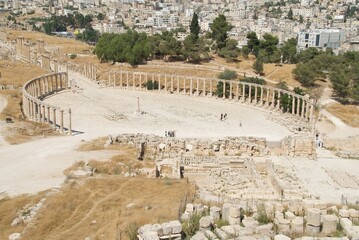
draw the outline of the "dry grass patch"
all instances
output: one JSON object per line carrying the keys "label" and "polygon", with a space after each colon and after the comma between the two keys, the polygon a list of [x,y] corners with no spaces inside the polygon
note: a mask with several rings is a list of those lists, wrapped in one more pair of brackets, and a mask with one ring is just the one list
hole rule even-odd
{"label": "dry grass patch", "polygon": [[359,106],[353,105],[342,105],[338,103],[334,103],[336,104],[329,105],[326,109],[328,111],[332,114],[340,119],[345,123],[350,126],[355,127],[359,127]]}
{"label": "dry grass patch", "polygon": [[265,77],[271,80],[279,82],[281,81],[286,82],[288,86],[297,87],[301,87],[300,83],[294,79],[292,72],[293,68],[294,70],[296,66],[295,64],[284,64],[281,66],[276,66],[276,64],[264,64],[264,69]]}
{"label": "dry grass patch", "polygon": [[[93,239],[120,239],[128,239],[124,233],[129,222],[135,222],[140,225],[148,223],[162,222],[177,219],[177,213],[181,197],[193,191],[193,185],[185,181],[174,180],[170,181],[162,179],[111,177],[103,179],[90,178],[83,180],[74,182],[64,187],[60,193],[50,197],[46,203],[46,207],[40,210],[34,229],[30,230],[25,234],[24,239],[51,239],[55,240],[60,239],[84,239],[87,235]],[[130,208],[125,208],[130,203],[135,204]]]}
{"label": "dry grass patch", "polygon": [[20,232],[24,229],[25,225],[22,223],[14,227],[10,227],[12,222],[17,216],[17,212],[27,205],[33,205],[39,202],[44,195],[44,192],[36,195],[22,195],[12,198],[5,198],[0,200],[0,235],[0,239],[8,239],[8,237],[11,233]]}
{"label": "dry grass patch", "polygon": [[0,60],[0,73],[1,71],[0,85],[13,85],[18,88],[24,86],[22,85],[31,79],[45,74],[48,73],[48,72],[38,67],[28,64],[29,63],[14,62],[7,60]]}
{"label": "dry grass patch", "polygon": [[8,34],[8,39],[10,40],[14,40],[18,37],[21,36],[28,40],[35,43],[38,39],[40,39],[44,40],[45,44],[45,49],[47,44],[48,45],[56,46],[60,54],[72,53],[76,53],[91,52],[93,48],[93,47],[90,46],[82,42],[78,41],[74,39],[64,38],[53,36],[48,35],[44,33],[31,31],[30,31],[7,30]]}

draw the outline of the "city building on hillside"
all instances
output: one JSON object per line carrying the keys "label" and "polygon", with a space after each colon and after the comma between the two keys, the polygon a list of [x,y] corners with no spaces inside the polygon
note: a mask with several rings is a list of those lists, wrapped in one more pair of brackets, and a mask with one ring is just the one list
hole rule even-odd
{"label": "city building on hillside", "polygon": [[306,49],[310,47],[313,47],[324,50],[328,48],[333,49],[333,50],[338,49],[343,42],[345,42],[346,38],[345,31],[342,29],[314,29],[316,30],[308,31],[302,31],[298,33],[298,37],[297,48],[298,51]]}

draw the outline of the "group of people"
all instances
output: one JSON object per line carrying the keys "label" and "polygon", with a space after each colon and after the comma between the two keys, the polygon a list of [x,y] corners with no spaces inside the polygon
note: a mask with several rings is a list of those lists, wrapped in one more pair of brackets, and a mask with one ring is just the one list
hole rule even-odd
{"label": "group of people", "polygon": [[223,113],[225,114],[221,113],[220,120],[223,121],[227,119],[227,113]]}
{"label": "group of people", "polygon": [[175,137],[175,131],[165,131],[165,137]]}

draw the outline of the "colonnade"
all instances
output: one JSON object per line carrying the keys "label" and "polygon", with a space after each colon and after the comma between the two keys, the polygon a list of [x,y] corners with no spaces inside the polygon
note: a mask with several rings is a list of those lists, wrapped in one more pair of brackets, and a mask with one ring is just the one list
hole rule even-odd
{"label": "colonnade", "polygon": [[[211,78],[203,78],[174,75],[159,74],[138,72],[120,71],[114,71],[109,73],[107,85],[110,86],[136,90],[149,90],[170,93],[197,96],[214,97],[242,102],[257,106],[267,107],[267,108],[280,110],[302,118],[311,122],[313,118],[313,113],[314,107],[313,100],[306,96],[299,95],[292,92],[276,88],[258,84],[244,82],[236,80],[226,80]],[[287,101],[282,101],[283,97],[286,97]]]}
{"label": "colonnade", "polygon": [[[68,77],[67,73],[53,73],[46,75],[30,80],[24,84],[22,91],[23,95],[23,109],[24,113],[30,120],[38,122],[43,122],[53,126],[54,129],[59,129],[61,133],[65,133],[65,129],[68,134],[72,135],[71,116],[71,109],[63,109],[59,107],[48,104],[43,101],[45,97],[49,96],[58,92],[68,89],[70,85],[69,84]],[[67,130],[64,125],[66,121]]]}

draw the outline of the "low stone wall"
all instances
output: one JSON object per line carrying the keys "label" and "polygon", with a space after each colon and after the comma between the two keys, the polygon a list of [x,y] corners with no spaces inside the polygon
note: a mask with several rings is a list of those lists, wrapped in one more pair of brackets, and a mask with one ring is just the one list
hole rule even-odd
{"label": "low stone wall", "polygon": [[[48,123],[54,127],[54,129],[59,129],[61,133],[65,133],[65,129],[68,134],[72,135],[71,118],[71,109],[64,109],[58,106],[53,106],[44,102],[43,100],[44,98],[62,91],[69,89],[69,85],[67,73],[55,73],[46,75],[32,79],[25,83],[22,90],[23,98],[23,111],[26,117],[32,121]],[[67,116],[67,121],[66,122],[67,128],[64,127],[64,117]],[[57,119],[59,119],[59,124],[57,124]]]}
{"label": "low stone wall", "polygon": [[268,154],[266,147],[266,141],[264,138],[244,137],[229,137],[215,140],[197,139],[192,138],[182,139],[161,137],[154,135],[132,134],[123,134],[109,138],[116,144],[132,144],[138,146],[144,143],[146,155],[159,157],[163,158],[168,157],[173,157],[189,155],[195,155],[203,157],[201,161],[203,161],[210,156],[217,156],[221,155],[224,156],[228,155],[233,156],[264,156]]}

